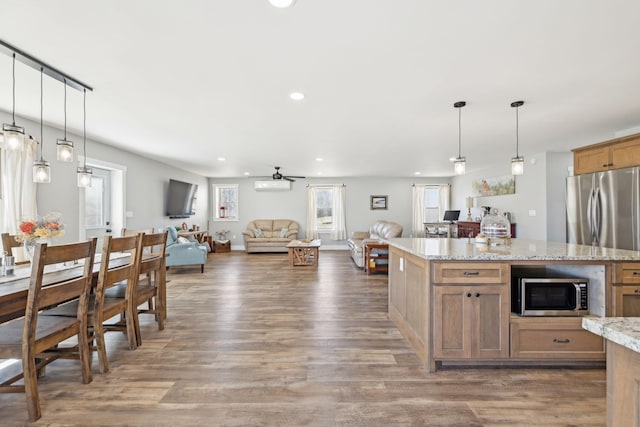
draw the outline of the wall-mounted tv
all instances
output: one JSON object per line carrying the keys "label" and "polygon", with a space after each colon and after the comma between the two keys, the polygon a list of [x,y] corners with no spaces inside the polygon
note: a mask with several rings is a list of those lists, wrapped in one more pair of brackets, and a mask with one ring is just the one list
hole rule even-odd
{"label": "wall-mounted tv", "polygon": [[198,185],[170,179],[167,195],[166,214],[171,218],[187,218],[190,216],[195,214],[195,204]]}

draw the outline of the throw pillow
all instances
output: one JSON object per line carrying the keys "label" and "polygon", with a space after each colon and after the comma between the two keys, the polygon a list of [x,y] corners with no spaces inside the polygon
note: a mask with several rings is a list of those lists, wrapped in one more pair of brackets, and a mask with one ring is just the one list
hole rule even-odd
{"label": "throw pillow", "polygon": [[177,241],[179,242],[177,243],[189,243],[189,240],[185,237],[182,236],[178,237]]}
{"label": "throw pillow", "polygon": [[286,237],[288,232],[288,228],[282,228],[280,231],[279,237],[281,238],[285,238]]}
{"label": "throw pillow", "polygon": [[259,228],[254,228],[253,231],[256,239],[257,238],[263,238],[264,236],[262,232]]}

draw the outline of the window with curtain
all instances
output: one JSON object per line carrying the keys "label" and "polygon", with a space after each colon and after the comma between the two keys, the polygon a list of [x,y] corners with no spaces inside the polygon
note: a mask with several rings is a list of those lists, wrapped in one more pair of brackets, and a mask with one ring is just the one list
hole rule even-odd
{"label": "window with curtain", "polygon": [[424,223],[441,222],[445,211],[449,209],[450,203],[450,187],[448,184],[438,185],[416,185],[413,186],[412,201],[412,235],[420,237],[425,236]]}
{"label": "window with curtain", "polygon": [[345,216],[345,189],[344,185],[323,185],[321,186],[309,186],[307,190],[307,227],[306,232],[307,238],[313,239],[318,238],[320,233],[328,233],[331,239],[336,240],[342,240],[346,239]]}
{"label": "window with curtain", "polygon": [[11,151],[3,150],[0,159],[0,170],[2,174],[1,199],[3,206],[3,214],[0,220],[0,231],[16,235],[19,222],[26,219],[33,219],[37,218],[36,199],[36,191],[37,187],[32,178],[32,166],[36,153],[36,142],[30,138],[25,141],[25,145],[23,151]]}

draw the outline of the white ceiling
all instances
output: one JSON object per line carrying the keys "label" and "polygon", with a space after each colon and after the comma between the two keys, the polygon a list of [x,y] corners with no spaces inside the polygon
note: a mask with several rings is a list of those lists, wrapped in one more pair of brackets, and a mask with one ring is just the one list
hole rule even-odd
{"label": "white ceiling", "polygon": [[[518,99],[526,102],[520,109],[520,154],[527,156],[546,151],[561,151],[615,137],[617,133],[640,126],[640,2],[636,0],[455,0],[300,0],[290,9],[275,9],[265,0],[115,0],[99,2],[82,0],[0,0],[3,17],[0,38],[95,88],[88,96],[87,124],[89,137],[211,177],[270,175],[277,164],[284,174],[315,176],[415,176],[451,176],[453,167],[448,158],[457,156],[458,116],[454,101],[468,101],[462,112],[462,155],[466,157],[468,172],[499,162],[507,164],[515,154],[515,112],[510,103]],[[39,121],[39,73],[21,64],[17,64],[17,114]],[[62,128],[63,84],[45,79],[45,122]],[[11,58],[0,54],[0,109],[11,111]],[[68,90],[69,128],[82,133],[82,97],[79,91]],[[291,91],[302,91],[307,97],[299,103],[287,98]],[[26,129],[36,137],[39,129]]]}

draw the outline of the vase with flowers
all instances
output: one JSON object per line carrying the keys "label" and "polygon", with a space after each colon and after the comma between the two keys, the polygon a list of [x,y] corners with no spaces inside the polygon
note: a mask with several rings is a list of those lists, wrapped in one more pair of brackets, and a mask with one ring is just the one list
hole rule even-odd
{"label": "vase with flowers", "polygon": [[45,243],[50,243],[51,238],[64,236],[64,225],[60,222],[60,213],[51,213],[34,220],[24,220],[18,225],[21,233],[17,238],[23,242],[25,250],[29,259],[33,258],[36,244],[40,242]]}

